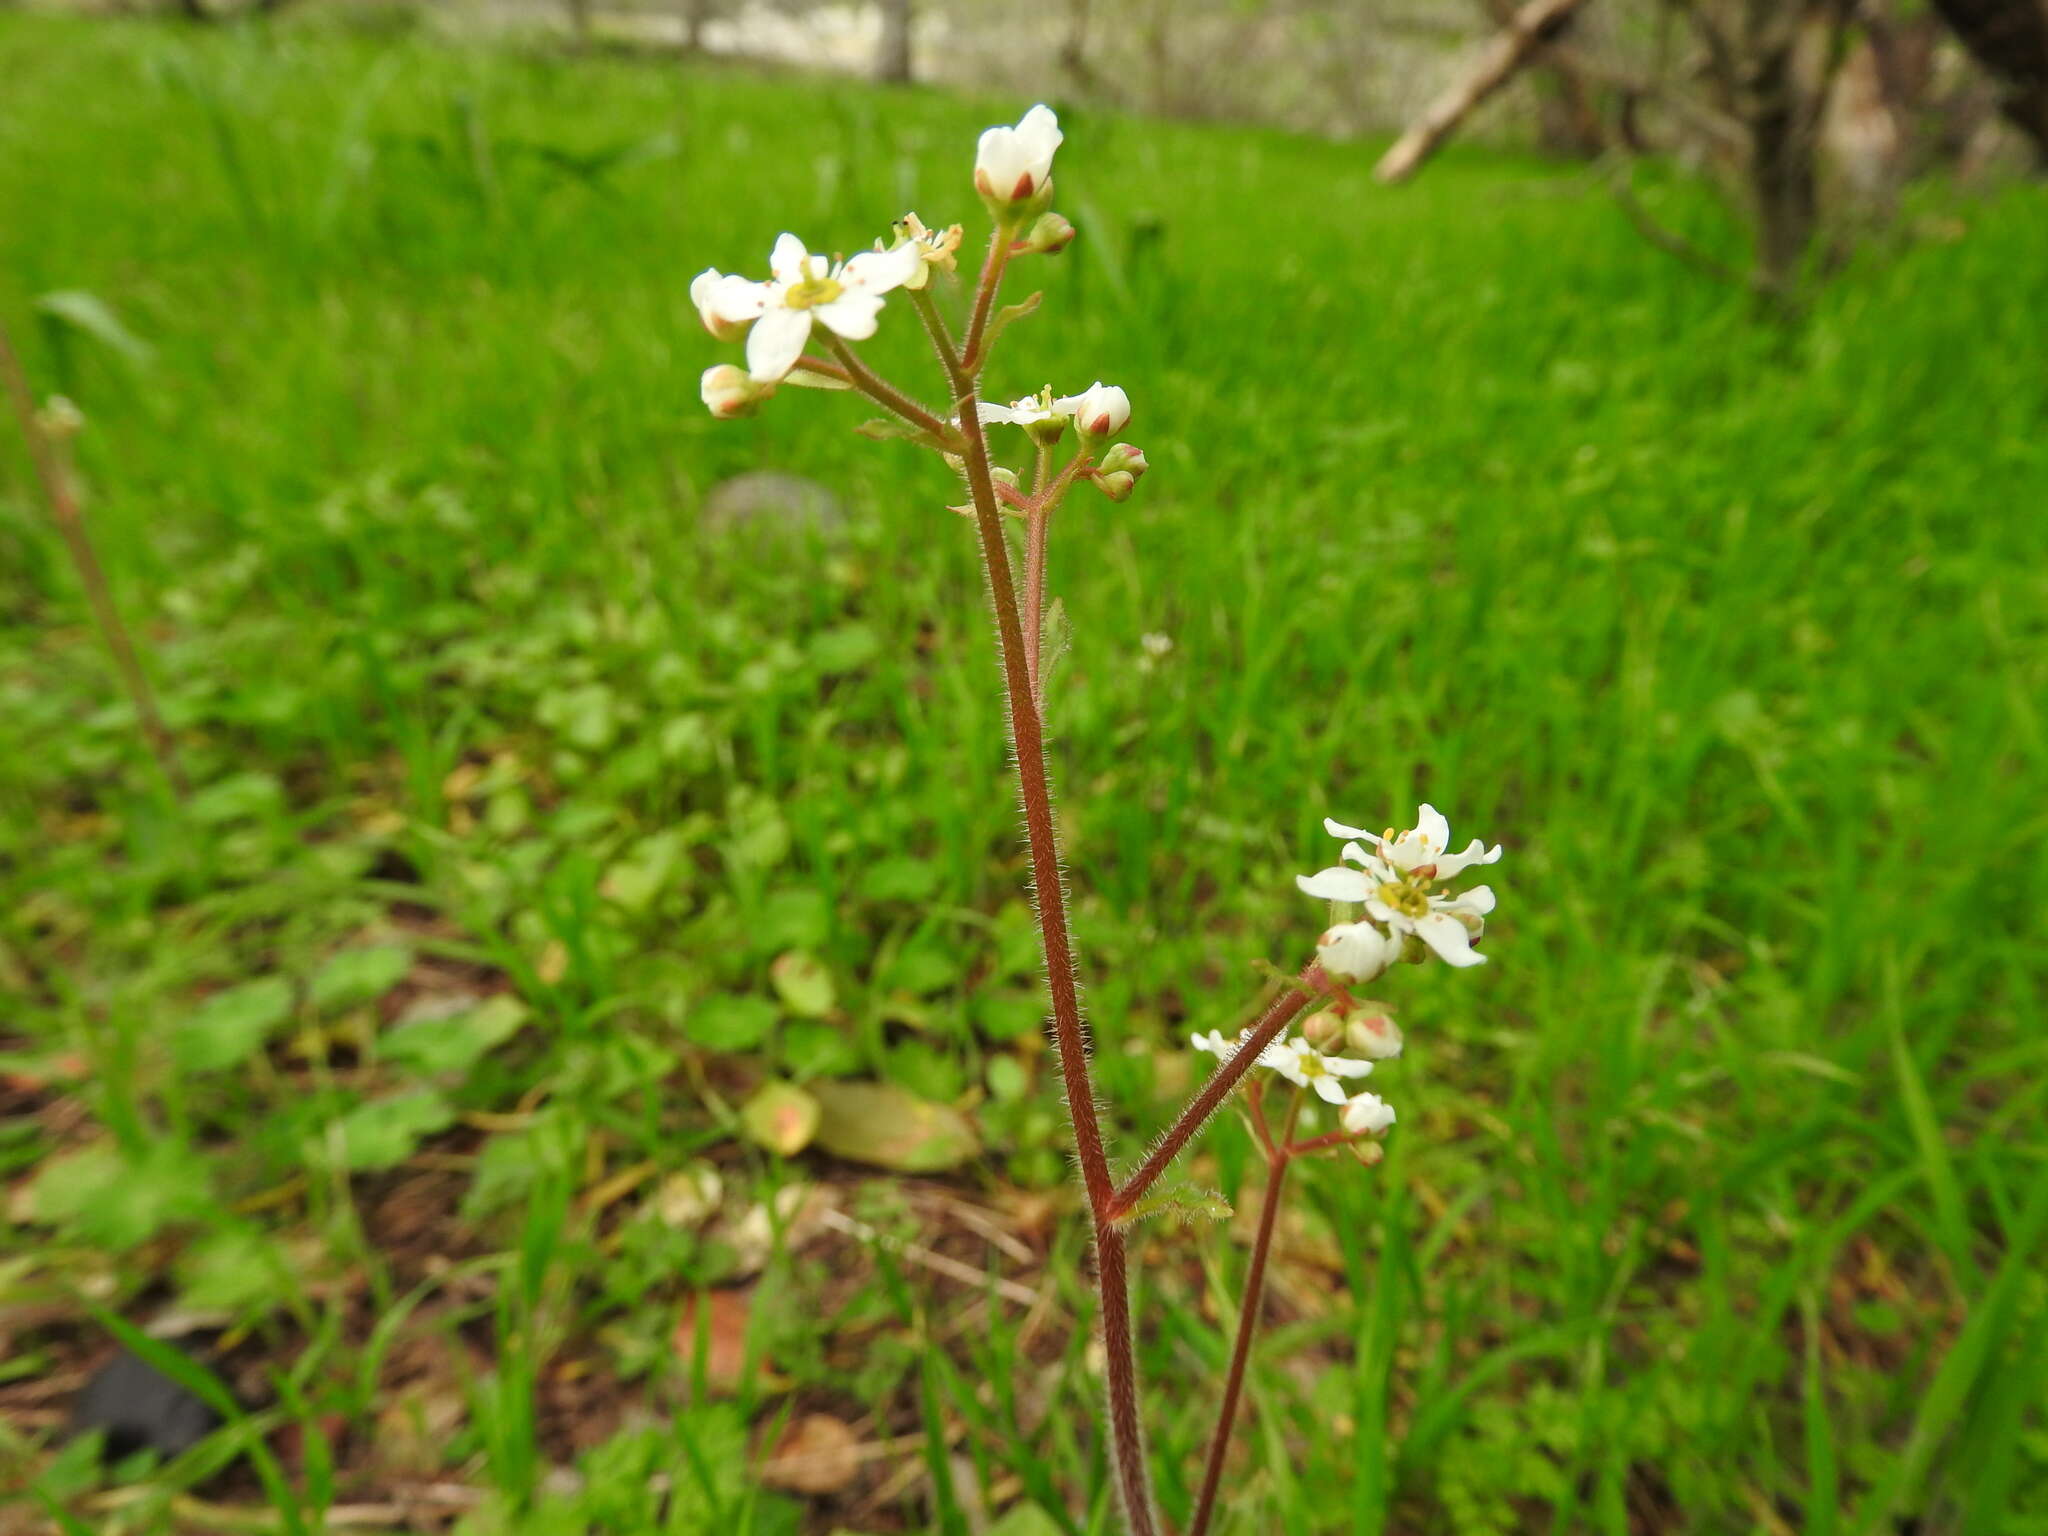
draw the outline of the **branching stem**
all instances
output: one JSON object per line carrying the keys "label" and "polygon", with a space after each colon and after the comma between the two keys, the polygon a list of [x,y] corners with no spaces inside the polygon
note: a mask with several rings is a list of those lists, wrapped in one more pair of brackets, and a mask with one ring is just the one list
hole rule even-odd
{"label": "branching stem", "polygon": [[1138,1169],[1117,1189],[1109,1211],[1113,1219],[1125,1218],[1249,1070],[1265,1046],[1271,1043],[1326,985],[1320,968],[1311,964],[1254,1025],[1232,1057],[1221,1064],[1194,1099],[1190,1101]]}
{"label": "branching stem", "polygon": [[1008,233],[999,227],[983,270],[962,364],[950,373],[956,388],[964,463],[998,630],[1000,658],[1052,1007],[1053,1028],[1086,1198],[1094,1226],[1101,1318],[1108,1382],[1111,1460],[1131,1536],[1159,1536],[1141,1425],[1124,1234],[1109,1216],[1113,1190],[1093,1091],[1064,895],[1041,720],[1033,685],[1021,614],[975,387],[978,349],[1007,258]]}

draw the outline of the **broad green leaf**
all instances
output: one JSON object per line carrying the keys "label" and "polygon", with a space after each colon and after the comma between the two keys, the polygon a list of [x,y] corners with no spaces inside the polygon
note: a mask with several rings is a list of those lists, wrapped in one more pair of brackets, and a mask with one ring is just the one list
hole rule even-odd
{"label": "broad green leaf", "polygon": [[670,829],[642,839],[608,869],[603,884],[603,892],[608,898],[630,911],[639,912],[650,908],[663,893],[675,886],[688,842],[680,832]]}
{"label": "broad green leaf", "polygon": [[289,1017],[293,998],[291,985],[281,977],[270,976],[240,984],[208,997],[174,1027],[169,1038],[169,1051],[177,1067],[189,1072],[219,1071],[243,1063],[261,1050],[270,1032]]}
{"label": "broad green leaf", "polygon": [[170,1139],[153,1144],[137,1162],[125,1157],[112,1143],[99,1142],[53,1158],[42,1165],[29,1187],[28,1206],[35,1219],[75,1233],[93,1244],[122,1251],[152,1236],[168,1224],[201,1216],[211,1203],[205,1164],[188,1148]]}
{"label": "broad green leaf", "polygon": [[831,907],[823,892],[811,887],[788,887],[769,893],[752,925],[753,938],[763,949],[808,948],[821,944],[831,932]]}
{"label": "broad green leaf", "polygon": [[425,1018],[402,1024],[381,1038],[378,1053],[387,1061],[431,1075],[467,1071],[488,1052],[514,1035],[529,1015],[525,1004],[511,994],[498,994],[465,1011],[443,1018]]}
{"label": "broad green leaf", "polygon": [[359,1104],[333,1124],[330,1143],[345,1168],[360,1171],[392,1167],[404,1161],[425,1138],[449,1126],[456,1116],[452,1106],[436,1091],[423,1090]]}
{"label": "broad green leaf", "polygon": [[872,661],[880,651],[880,641],[872,627],[856,623],[820,631],[811,639],[809,648],[813,664],[824,674],[834,675],[852,672]]}
{"label": "broad green leaf", "polygon": [[898,856],[877,861],[867,867],[860,881],[860,893],[869,900],[923,902],[935,892],[940,882],[940,872],[931,861],[910,856]]}
{"label": "broad green leaf", "polygon": [[836,988],[831,973],[816,956],[802,950],[793,950],[780,956],[770,967],[771,981],[789,1012],[803,1018],[821,1018],[832,1012],[836,1002]]}
{"label": "broad green leaf", "polygon": [[769,1082],[757,1090],[740,1110],[741,1126],[751,1141],[782,1156],[794,1156],[810,1143],[818,1128],[821,1112],[817,1099],[803,1089],[787,1083]]}
{"label": "broad green leaf", "polygon": [[206,786],[192,796],[188,810],[193,819],[205,825],[216,826],[271,814],[283,805],[284,793],[280,782],[272,775],[252,772],[233,775]]}
{"label": "broad green leaf", "polygon": [[723,1051],[742,1051],[754,1047],[767,1037],[779,1017],[777,1008],[765,999],[749,995],[720,994],[706,999],[694,1006],[685,1019],[683,1029],[687,1038],[700,1045]]}
{"label": "broad green leaf", "polygon": [[611,745],[618,732],[619,718],[616,696],[611,688],[601,683],[590,683],[579,686],[555,690],[543,695],[536,704],[535,715],[541,724],[557,732],[572,745],[585,752],[598,752]]}
{"label": "broad green leaf", "polygon": [[1038,1029],[1046,1018],[1048,1006],[1045,998],[1037,991],[997,990],[978,992],[973,1001],[973,1013],[980,1033],[991,1040],[1005,1041],[1021,1037]]}
{"label": "broad green leaf", "polygon": [[176,1268],[181,1300],[187,1307],[241,1314],[279,1300],[286,1280],[282,1253],[276,1244],[254,1228],[234,1227],[202,1237],[180,1256]]}
{"label": "broad green leaf", "polygon": [[863,1059],[854,1042],[842,1027],[827,1022],[800,1019],[784,1024],[781,1042],[781,1058],[788,1068],[803,1077],[844,1076],[856,1070]]}
{"label": "broad green leaf", "polygon": [[954,1168],[980,1153],[979,1138],[964,1116],[949,1106],[927,1101],[892,1083],[827,1081],[811,1085],[821,1110],[816,1143],[838,1157],[900,1172],[923,1173]]}
{"label": "broad green leaf", "polygon": [[395,986],[409,971],[412,961],[411,952],[402,946],[388,945],[345,950],[335,954],[315,976],[310,987],[310,999],[317,1010],[330,1013],[373,1001]]}

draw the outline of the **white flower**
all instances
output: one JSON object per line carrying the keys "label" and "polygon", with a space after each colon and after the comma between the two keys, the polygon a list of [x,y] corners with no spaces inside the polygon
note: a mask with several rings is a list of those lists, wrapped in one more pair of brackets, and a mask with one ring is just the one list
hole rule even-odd
{"label": "white flower", "polygon": [[1334,837],[1363,840],[1378,847],[1385,862],[1406,874],[1427,866],[1434,869],[1433,879],[1447,881],[1472,865],[1496,863],[1503,854],[1499,844],[1489,849],[1476,838],[1460,853],[1447,854],[1450,836],[1447,819],[1426,802],[1419,808],[1416,827],[1397,834],[1390,830],[1379,835],[1325,818],[1325,829]]}
{"label": "white flower", "polygon": [[772,279],[764,283],[720,281],[703,289],[713,316],[728,325],[753,324],[747,339],[747,362],[755,382],[780,382],[804,351],[815,319],[843,338],[860,341],[874,335],[883,294],[904,284],[924,267],[917,248],[907,244],[888,251],[868,251],[838,265],[811,253],[792,233],[779,236],[770,259]]}
{"label": "white flower", "polygon": [[956,254],[963,238],[963,227],[957,223],[942,230],[928,229],[915,213],[911,211],[895,226],[899,244],[891,249],[912,249],[918,254],[918,264],[903,282],[905,289],[918,290],[927,287],[934,267],[951,273],[957,266]]}
{"label": "white flower", "polygon": [[1340,1117],[1344,1130],[1354,1135],[1379,1133],[1388,1129],[1395,1123],[1396,1115],[1392,1107],[1373,1093],[1363,1092],[1346,1101]]}
{"label": "white flower", "polygon": [[1260,1054],[1259,1064],[1270,1068],[1298,1086],[1312,1088],[1325,1102],[1343,1104],[1347,1096],[1340,1080],[1367,1076],[1374,1070],[1371,1063],[1338,1056],[1327,1056],[1313,1048],[1303,1039],[1281,1041]]}
{"label": "white flower", "polygon": [[1131,418],[1131,406],[1126,392],[1120,387],[1105,385],[1098,380],[1087,391],[1055,401],[1055,406],[1076,419],[1080,432],[1099,437],[1113,435],[1122,431]]}
{"label": "white flower", "polygon": [[1190,1043],[1195,1049],[1206,1052],[1226,1061],[1232,1058],[1240,1047],[1240,1041],[1226,1038],[1218,1031],[1211,1030],[1205,1033],[1197,1032],[1190,1036]]}
{"label": "white flower", "polygon": [[1339,980],[1360,983],[1370,981],[1381,975],[1400,959],[1403,945],[1399,936],[1383,931],[1369,920],[1337,925],[1327,930],[1318,940],[1318,962],[1325,973]]}
{"label": "white flower", "polygon": [[708,268],[692,280],[689,293],[706,329],[719,340],[732,341],[743,335],[758,311],[752,302],[752,290],[760,286],[741,276],[722,274],[715,268]]}
{"label": "white flower", "polygon": [[724,420],[751,414],[760,401],[772,396],[776,388],[775,384],[755,382],[744,370],[730,364],[719,364],[705,371],[700,382],[700,397],[713,415]]}
{"label": "white flower", "polygon": [[1024,202],[1042,190],[1049,181],[1052,160],[1063,139],[1055,114],[1043,104],[1033,106],[1014,127],[991,127],[979,137],[974,176],[977,191],[996,202]]}
{"label": "white flower", "polygon": [[1333,836],[1365,839],[1373,848],[1349,841],[1340,857],[1358,868],[1332,867],[1296,880],[1306,895],[1332,901],[1363,904],[1368,915],[1397,938],[1414,935],[1451,965],[1468,966],[1483,963],[1486,957],[1473,950],[1470,942],[1484,932],[1484,916],[1494,910],[1495,898],[1489,887],[1480,886],[1456,895],[1439,894],[1434,887],[1473,865],[1497,862],[1502,852],[1498,845],[1489,849],[1475,839],[1462,853],[1448,854],[1448,822],[1426,803],[1418,813],[1417,826],[1401,833],[1372,834],[1327,819],[1325,825]]}
{"label": "white flower", "polygon": [[978,419],[985,424],[1008,424],[1026,426],[1057,422],[1063,425],[1071,417],[1070,398],[1056,400],[1052,399],[1049,387],[1039,395],[1019,399],[1008,405],[989,402],[979,402],[977,409]]}

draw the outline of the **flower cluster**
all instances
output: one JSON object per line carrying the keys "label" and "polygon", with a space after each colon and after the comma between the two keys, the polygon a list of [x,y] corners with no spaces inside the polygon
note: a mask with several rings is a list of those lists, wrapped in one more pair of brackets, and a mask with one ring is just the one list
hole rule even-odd
{"label": "flower cluster", "polygon": [[[1306,1031],[1302,1037],[1277,1040],[1260,1051],[1255,1065],[1273,1072],[1299,1088],[1306,1088],[1328,1103],[1340,1107],[1340,1122],[1350,1134],[1377,1134],[1395,1123],[1394,1109],[1371,1092],[1351,1093],[1343,1084],[1372,1074],[1374,1062],[1338,1054],[1334,1047],[1312,1045]],[[1242,1039],[1230,1040],[1215,1031],[1191,1035],[1190,1042],[1196,1048],[1228,1062],[1243,1046]]]}
{"label": "flower cluster", "polygon": [[[874,336],[888,295],[901,290],[922,308],[926,326],[944,329],[930,298],[934,274],[955,274],[963,226],[930,227],[913,211],[896,220],[887,238],[846,260],[816,254],[796,234],[782,233],[771,252],[767,281],[706,269],[691,282],[690,297],[707,331],[723,342],[745,341],[746,367],[720,363],[703,372],[699,395],[713,415],[727,419],[750,414],[785,384],[858,389],[873,383],[848,346]],[[1074,239],[1074,226],[1048,207],[1052,193],[1051,166],[1063,138],[1054,112],[1038,104],[1015,125],[988,129],[979,139],[973,183],[996,218],[996,236],[984,285],[1013,257],[1057,253]],[[1128,499],[1149,465],[1137,446],[1110,442],[1131,420],[1130,400],[1122,388],[1098,381],[1083,392],[1056,396],[1050,388],[1010,404],[980,403],[980,423],[1024,426],[1039,445],[1051,447],[1071,423],[1081,439],[1083,457],[1071,478],[1088,479],[1113,502]],[[958,459],[960,445],[930,419],[886,397],[882,402],[923,429],[923,440]],[[805,350],[821,342],[826,355]],[[975,335],[987,316],[977,312]]]}
{"label": "flower cluster", "polygon": [[1497,862],[1503,850],[1474,841],[1459,853],[1448,853],[1450,835],[1447,820],[1429,804],[1422,805],[1413,829],[1376,834],[1326,819],[1328,833],[1346,840],[1338,865],[1296,879],[1301,891],[1312,897],[1363,908],[1363,919],[1336,923],[1318,941],[1319,961],[1327,974],[1344,981],[1370,981],[1402,958],[1422,959],[1430,951],[1454,966],[1478,965],[1486,959],[1472,946],[1484,934],[1484,917],[1494,909],[1494,893],[1484,885],[1453,895],[1438,889],[1472,866]]}
{"label": "flower cluster", "polygon": [[[1307,895],[1363,909],[1363,915],[1334,924],[1317,941],[1318,966],[1334,987],[1334,1001],[1304,1021],[1298,1038],[1283,1037],[1262,1048],[1255,1063],[1340,1108],[1342,1130],[1351,1137],[1375,1136],[1395,1124],[1395,1110],[1372,1092],[1351,1093],[1343,1084],[1370,1076],[1376,1063],[1400,1056],[1404,1045],[1402,1032],[1382,1005],[1351,999],[1346,987],[1378,978],[1401,959],[1425,960],[1432,952],[1457,967],[1479,964],[1485,959],[1473,948],[1495,903],[1492,891],[1483,885],[1453,895],[1438,888],[1473,866],[1497,862],[1503,850],[1474,841],[1459,853],[1449,853],[1449,823],[1433,807],[1424,804],[1412,829],[1375,834],[1330,820],[1324,824],[1331,835],[1347,839],[1339,865],[1296,880]],[[1192,1046],[1228,1062],[1246,1044],[1212,1031],[1191,1036]]]}

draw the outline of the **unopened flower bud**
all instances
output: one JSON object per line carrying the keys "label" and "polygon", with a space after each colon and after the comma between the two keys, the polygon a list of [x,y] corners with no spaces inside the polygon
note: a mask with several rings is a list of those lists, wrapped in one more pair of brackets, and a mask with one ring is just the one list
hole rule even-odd
{"label": "unopened flower bud", "polygon": [[1058,402],[1070,409],[1079,431],[1086,436],[1096,438],[1109,437],[1121,432],[1130,422],[1131,405],[1127,394],[1121,387],[1106,385],[1098,381],[1083,393]]}
{"label": "unopened flower bud", "polygon": [[1142,477],[1149,467],[1142,449],[1127,443],[1120,443],[1111,447],[1102,457],[1099,467],[1105,473],[1125,472],[1135,477]]}
{"label": "unopened flower bud", "polygon": [[1052,159],[1063,138],[1055,114],[1041,103],[1032,107],[1014,127],[992,127],[982,134],[978,144],[974,176],[976,188],[999,220],[1012,221],[1041,210],[1050,196]]}
{"label": "unopened flower bud", "polygon": [[1354,1135],[1368,1135],[1381,1133],[1390,1128],[1396,1121],[1395,1109],[1375,1094],[1364,1092],[1349,1098],[1340,1114],[1341,1123],[1346,1131]]}
{"label": "unopened flower bud", "polygon": [[1382,1060],[1399,1056],[1403,1050],[1404,1038],[1400,1028],[1381,1005],[1368,1003],[1348,1018],[1345,1031],[1345,1049],[1350,1053],[1370,1060]]}
{"label": "unopened flower bud", "polygon": [[712,414],[721,419],[731,419],[752,414],[760,403],[775,393],[775,384],[754,381],[745,370],[730,364],[720,364],[706,370],[700,382],[700,397]]}
{"label": "unopened flower bud", "polygon": [[1033,254],[1056,254],[1064,250],[1075,238],[1077,231],[1070,221],[1057,212],[1048,211],[1039,217],[1024,235],[1011,246],[1012,255]]}
{"label": "unopened flower bud", "polygon": [[1092,478],[1100,491],[1113,502],[1121,503],[1129,499],[1136,487],[1136,477],[1126,470],[1108,473],[1098,473]]}
{"label": "unopened flower bud", "polygon": [[1346,1032],[1345,1020],[1334,1010],[1325,1008],[1308,1018],[1301,1027],[1302,1036],[1319,1051],[1327,1052],[1341,1049]]}

